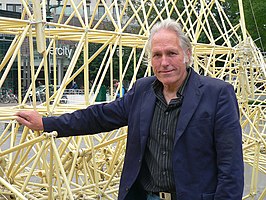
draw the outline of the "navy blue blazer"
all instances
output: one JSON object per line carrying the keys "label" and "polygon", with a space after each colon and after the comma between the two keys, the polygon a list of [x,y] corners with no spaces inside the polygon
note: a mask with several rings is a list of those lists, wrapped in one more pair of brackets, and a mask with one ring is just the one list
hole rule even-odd
{"label": "navy blue blazer", "polygon": [[[239,111],[235,93],[232,85],[220,80],[207,77],[201,76],[193,70],[192,71],[186,87],[183,93],[184,97],[176,130],[173,155],[173,166],[176,190],[178,200],[242,200],[243,185],[244,187],[242,144],[242,136],[241,127],[239,121]],[[141,166],[154,109],[156,98],[152,88],[152,84],[157,77],[147,77],[137,80],[131,90],[126,93],[124,97],[110,103],[90,106],[85,109],[76,111],[70,114],[65,114],[59,117],[53,117],[43,118],[44,129],[48,132],[56,130],[60,137],[89,134],[110,131],[128,125],[128,131],[126,151],[123,170],[120,183],[118,200],[127,200],[132,199],[129,194],[138,193],[133,186],[137,179]]]}

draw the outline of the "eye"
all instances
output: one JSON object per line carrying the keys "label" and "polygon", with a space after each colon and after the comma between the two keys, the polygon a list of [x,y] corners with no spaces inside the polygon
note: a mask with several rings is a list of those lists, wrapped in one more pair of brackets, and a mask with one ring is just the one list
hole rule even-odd
{"label": "eye", "polygon": [[178,53],[173,51],[171,52],[169,52],[169,56],[174,56],[178,55]]}
{"label": "eye", "polygon": [[158,53],[154,53],[152,57],[155,58],[160,57],[160,54]]}

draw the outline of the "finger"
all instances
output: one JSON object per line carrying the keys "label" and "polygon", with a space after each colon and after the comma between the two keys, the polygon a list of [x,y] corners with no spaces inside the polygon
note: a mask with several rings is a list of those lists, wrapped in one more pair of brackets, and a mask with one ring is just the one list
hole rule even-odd
{"label": "finger", "polygon": [[20,113],[22,112],[19,111],[15,113],[14,116],[20,116]]}
{"label": "finger", "polygon": [[28,115],[24,112],[18,112],[14,115],[20,118],[24,118],[22,119],[28,120]]}
{"label": "finger", "polygon": [[32,124],[26,119],[22,117],[18,116],[17,115],[16,120],[17,122],[28,127]]}
{"label": "finger", "polygon": [[15,116],[20,116],[18,117],[26,118],[27,114],[28,113],[21,111],[19,111],[15,113]]}

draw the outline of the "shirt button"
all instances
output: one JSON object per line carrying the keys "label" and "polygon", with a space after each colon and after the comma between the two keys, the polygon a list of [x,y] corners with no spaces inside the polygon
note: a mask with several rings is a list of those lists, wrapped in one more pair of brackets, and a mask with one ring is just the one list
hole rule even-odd
{"label": "shirt button", "polygon": [[168,115],[169,113],[170,112],[165,112],[165,115]]}
{"label": "shirt button", "polygon": [[167,133],[165,132],[163,132],[164,137]]}
{"label": "shirt button", "polygon": [[164,151],[161,153],[164,155],[167,153]]}
{"label": "shirt button", "polygon": [[164,171],[161,173],[164,175],[166,175],[166,172]]}

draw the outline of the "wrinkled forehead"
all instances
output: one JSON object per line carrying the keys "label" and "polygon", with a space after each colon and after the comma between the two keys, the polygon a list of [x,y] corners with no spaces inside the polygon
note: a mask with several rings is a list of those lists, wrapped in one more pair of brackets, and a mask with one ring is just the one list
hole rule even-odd
{"label": "wrinkled forehead", "polygon": [[151,49],[153,49],[155,45],[156,46],[161,46],[165,45],[172,46],[176,46],[176,47],[180,46],[180,41],[178,36],[175,31],[164,29],[159,31],[154,34],[152,39],[151,42]]}

